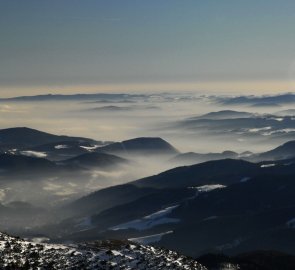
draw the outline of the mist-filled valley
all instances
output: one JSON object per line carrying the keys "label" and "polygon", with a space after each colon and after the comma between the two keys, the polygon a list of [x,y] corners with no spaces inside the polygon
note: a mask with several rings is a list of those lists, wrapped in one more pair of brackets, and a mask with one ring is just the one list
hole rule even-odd
{"label": "mist-filled valley", "polygon": [[283,94],[271,96],[252,96],[206,95],[194,93],[160,93],[156,94],[112,94],[52,95],[21,97],[0,100],[1,115],[0,152],[0,230],[36,241],[56,243],[74,243],[86,241],[110,239],[128,240],[137,243],[165,247],[195,258],[210,252],[232,255],[263,249],[294,253],[294,225],[295,125],[295,94]]}
{"label": "mist-filled valley", "polygon": [[295,270],[295,67],[294,48],[295,0],[228,1],[93,0],[0,0],[0,270],[275,270]]}

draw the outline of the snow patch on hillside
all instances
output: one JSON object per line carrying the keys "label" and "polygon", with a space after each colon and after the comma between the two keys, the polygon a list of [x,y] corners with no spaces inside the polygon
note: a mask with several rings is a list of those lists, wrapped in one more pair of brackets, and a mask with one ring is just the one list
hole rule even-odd
{"label": "snow patch on hillside", "polygon": [[161,224],[172,223],[177,223],[181,221],[179,219],[166,217],[169,214],[176,208],[180,205],[176,205],[174,206],[168,207],[162,210],[156,212],[152,214],[146,216],[140,219],[133,220],[129,222],[121,224],[118,225],[110,228],[110,230],[134,229],[142,231],[142,230],[146,230]]}
{"label": "snow patch on hillside", "polygon": [[277,164],[271,163],[273,164],[264,164],[259,167],[263,168],[266,168],[275,166]]}
{"label": "snow patch on hillside", "polygon": [[57,145],[53,148],[58,149],[64,149],[71,148],[67,145]]}
{"label": "snow patch on hillside", "polygon": [[130,241],[135,242],[139,244],[145,244],[143,245],[159,242],[162,238],[163,236],[169,234],[173,233],[173,231],[168,231],[163,233],[151,235],[140,237],[127,239]]}
{"label": "snow patch on hillside", "polygon": [[100,145],[96,145],[92,146],[80,146],[80,148],[84,149],[91,152],[91,151],[96,149],[102,146]]}
{"label": "snow patch on hillside", "polygon": [[217,189],[225,188],[226,186],[224,185],[218,184],[215,184],[211,185],[206,185],[195,187],[196,188],[198,192],[202,193],[203,192],[209,192],[214,190]]}
{"label": "snow patch on hillside", "polygon": [[31,157],[44,158],[48,155],[44,152],[31,151],[27,150],[29,151],[21,151],[20,153],[23,155]]}

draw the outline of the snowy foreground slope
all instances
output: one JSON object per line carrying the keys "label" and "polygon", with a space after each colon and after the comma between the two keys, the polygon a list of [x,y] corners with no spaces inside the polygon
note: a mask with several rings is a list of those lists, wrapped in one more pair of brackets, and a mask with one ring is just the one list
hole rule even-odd
{"label": "snowy foreground slope", "polygon": [[187,269],[203,270],[207,269],[194,260],[171,251],[153,247],[134,244],[129,242],[115,241],[103,241],[71,246],[54,244],[41,244],[29,242],[0,232],[0,269],[114,269],[179,269]]}

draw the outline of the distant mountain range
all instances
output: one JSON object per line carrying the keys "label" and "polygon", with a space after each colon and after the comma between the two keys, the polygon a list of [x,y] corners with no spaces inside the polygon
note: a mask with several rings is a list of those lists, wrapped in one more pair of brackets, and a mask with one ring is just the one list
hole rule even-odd
{"label": "distant mountain range", "polygon": [[[249,114],[248,116],[242,112],[232,111],[228,114],[223,111],[215,112],[211,115],[209,113],[210,117],[205,116],[201,116],[190,118],[184,120],[179,122],[179,125],[185,128],[192,129],[203,128],[214,131],[222,130],[226,131],[230,131],[230,130],[241,133],[242,131],[252,133],[260,131],[267,132],[284,131],[284,129],[291,129],[295,127],[295,123],[294,119],[290,116],[279,117],[275,115],[267,115]],[[243,116],[237,116],[241,114]]]}
{"label": "distant mountain range", "polygon": [[[113,93],[96,93],[92,94],[71,94],[67,95],[59,94],[48,94],[42,95],[24,96],[20,96],[8,98],[0,98],[0,102],[24,102],[57,101],[87,101],[101,103],[119,102],[133,102],[137,100],[144,100],[148,99],[157,100],[163,98],[170,101],[186,101],[194,99],[198,99],[201,97],[196,97],[193,95],[181,95],[173,97],[168,95],[164,93],[156,94],[157,95],[149,94],[135,94]],[[210,100],[218,102],[220,104],[227,105],[237,105],[262,106],[278,106],[284,104],[291,104],[295,102],[295,94],[291,93],[284,93],[286,94],[272,95],[256,96],[252,95],[248,96],[243,95],[241,96],[213,96],[209,97]]]}
{"label": "distant mountain range", "polygon": [[0,102],[15,101],[20,101],[25,102],[23,101],[31,102],[38,101],[36,102],[45,101],[73,101],[94,100],[121,100],[139,98],[143,98],[148,96],[143,94],[142,95],[136,94],[117,94],[101,93],[97,93],[95,94],[74,94],[70,95],[52,94],[41,95],[29,96],[21,96],[9,98],[2,98],[1,97]]}
{"label": "distant mountain range", "polygon": [[212,160],[227,159],[227,158],[236,159],[241,159],[250,161],[254,162],[271,161],[277,161],[291,159],[295,157],[295,140],[293,141],[289,141],[269,151],[264,152],[255,154],[251,152],[244,152],[240,154],[232,151],[225,151],[221,153],[196,153],[192,152],[184,153],[179,154],[172,158],[171,161],[179,166],[182,165],[191,165]]}
{"label": "distant mountain range", "polygon": [[121,106],[109,105],[107,106],[96,107],[88,109],[87,109],[84,111],[100,112],[108,112],[106,113],[113,112],[130,112],[140,110],[144,111],[145,110],[155,110],[161,108],[157,106],[141,106],[137,105]]}
{"label": "distant mountain range", "polygon": [[175,122],[175,124],[169,127],[171,131],[176,132],[176,134],[181,134],[189,138],[199,136],[219,140],[232,140],[238,144],[245,145],[247,148],[247,143],[255,144],[259,142],[266,145],[286,142],[286,141],[295,139],[295,118],[291,115],[288,114],[283,116],[281,114],[277,115],[271,114],[254,114],[236,111],[219,111],[199,116],[191,117]]}
{"label": "distant mountain range", "polygon": [[225,105],[247,105],[264,106],[268,105],[271,106],[277,106],[281,104],[286,104],[295,103],[295,94],[291,93],[287,93],[285,94],[276,95],[254,96],[247,96],[227,97],[217,97],[218,102],[219,102]]}
{"label": "distant mountain range", "polygon": [[243,118],[247,118],[255,116],[255,114],[247,112],[242,112],[230,110],[221,110],[223,111],[212,112],[196,117],[190,119],[228,119]]}

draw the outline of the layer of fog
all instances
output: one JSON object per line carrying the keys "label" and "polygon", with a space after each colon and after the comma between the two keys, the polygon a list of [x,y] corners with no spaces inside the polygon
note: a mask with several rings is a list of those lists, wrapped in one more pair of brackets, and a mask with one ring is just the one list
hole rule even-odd
{"label": "layer of fog", "polygon": [[[260,114],[274,114],[278,111],[292,109],[292,104],[271,107],[267,106],[255,107],[244,105],[224,105],[216,103],[216,98],[203,95],[187,94],[165,94],[129,101],[99,101],[79,102],[75,101],[51,102],[12,102],[0,104],[1,117],[0,122],[0,128],[23,126],[33,128],[51,133],[86,137],[104,141],[120,141],[137,137],[160,137],[166,140],[181,152],[195,152],[199,153],[218,152],[229,150],[240,153],[244,151],[260,152],[268,150],[286,141],[284,137],[270,139],[270,137],[244,137],[231,133],[210,134],[207,130],[190,130],[177,126],[178,123],[188,118],[205,114],[213,111],[226,110],[242,111]],[[85,195],[91,192],[102,188],[127,182],[159,173],[175,166],[167,157],[140,157],[129,157],[133,165],[111,171],[104,171],[92,170],[75,178],[62,177],[50,178],[45,175],[40,175],[38,179],[33,180],[19,178],[9,182],[0,182],[0,201],[7,203],[14,201],[23,201],[42,206],[62,204]],[[127,110],[116,110],[115,106],[132,108]],[[96,110],[96,108],[108,106],[107,110]]]}
{"label": "layer of fog", "polygon": [[[3,128],[19,126],[25,126],[45,131],[56,134],[62,134],[87,137],[99,140],[108,141],[120,141],[132,138],[144,136],[161,137],[169,142],[182,152],[192,151],[201,153],[222,151],[226,150],[241,151],[263,151],[273,147],[273,143],[249,141],[250,142],[237,138],[228,140],[227,136],[219,138],[208,136],[208,134],[202,136],[202,132],[193,132],[170,128],[176,122],[191,117],[200,115],[214,111],[225,110],[231,110],[252,112],[261,114],[266,113],[274,113],[292,108],[292,104],[279,107],[259,107],[228,105],[217,104],[213,98],[194,94],[178,95],[175,94],[172,99],[168,94],[166,99],[161,97],[155,96],[153,98],[138,100],[129,104],[125,101],[121,104],[117,101],[113,103],[109,101],[104,101],[103,105],[95,103],[80,102],[21,102],[5,104],[0,104],[0,108],[2,115],[0,122],[0,127]],[[128,110],[96,110],[97,107],[103,107],[110,106],[129,107],[134,109]]]}

